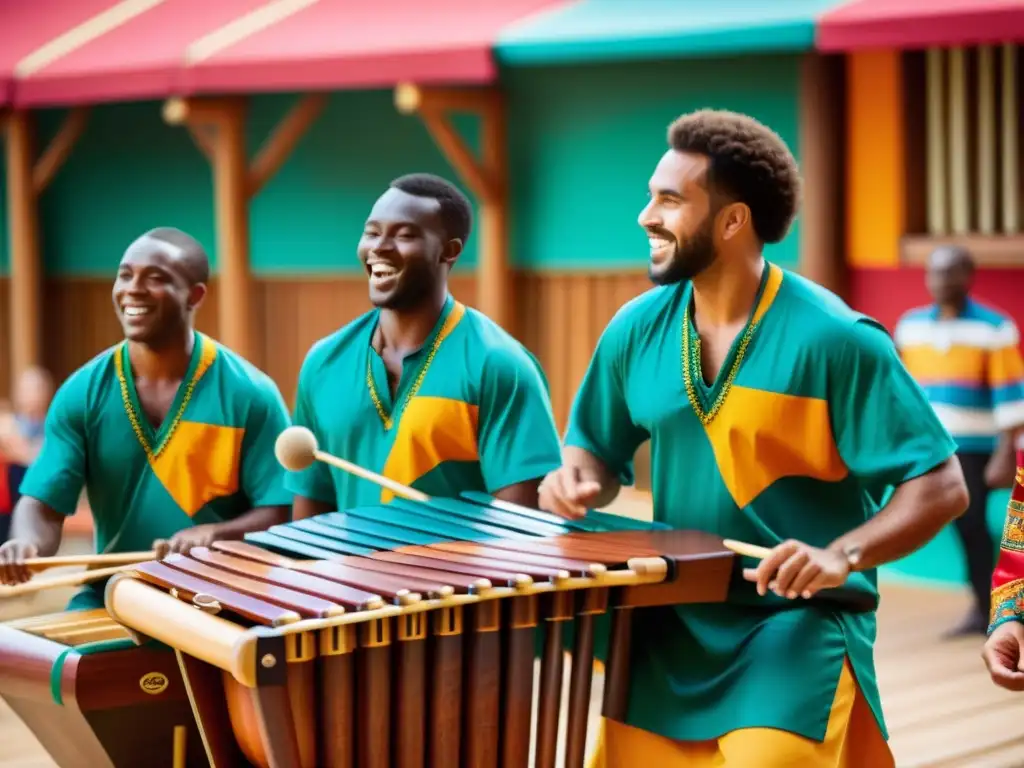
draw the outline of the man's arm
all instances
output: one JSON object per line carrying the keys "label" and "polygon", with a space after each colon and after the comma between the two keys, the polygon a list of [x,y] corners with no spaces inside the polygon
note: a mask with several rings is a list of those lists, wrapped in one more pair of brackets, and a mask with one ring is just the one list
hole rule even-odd
{"label": "man's arm", "polygon": [[831,543],[828,549],[840,555],[849,552],[858,552],[855,570],[869,570],[909,555],[931,540],[949,523],[963,514],[968,505],[968,494],[959,461],[954,455],[929,472],[899,485],[883,509],[862,525]]}
{"label": "man's arm", "polygon": [[22,583],[31,579],[32,573],[22,564],[24,560],[34,557],[50,557],[57,553],[62,537],[62,533],[65,516],[55,511],[35,498],[22,495],[13,511],[8,541],[0,548],[0,582],[9,585]]}
{"label": "man's arm", "polygon": [[637,449],[650,437],[645,429],[634,423],[626,395],[626,372],[628,368],[629,333],[632,321],[626,310],[628,305],[619,311],[602,334],[572,405],[562,453],[562,468],[545,478],[541,490],[541,508],[569,518],[580,517],[590,508],[606,507],[615,499],[623,485],[631,485],[634,481],[633,459]]}
{"label": "man's arm", "polygon": [[887,333],[873,321],[861,320],[841,345],[824,349],[829,385],[828,397],[834,438],[840,455],[863,492],[873,499],[882,499],[888,489],[895,489],[888,501],[870,520],[837,538],[822,549],[792,541],[782,543],[754,569],[746,573],[762,595],[774,583],[773,590],[788,597],[809,596],[823,588],[841,586],[851,569],[871,569],[917,551],[967,508],[968,492],[956,454],[956,446],[921,390],[901,362]]}
{"label": "man's arm", "polygon": [[292,516],[294,520],[301,520],[310,518],[322,514],[336,510],[332,509],[335,505],[299,494],[296,494],[293,499]]}

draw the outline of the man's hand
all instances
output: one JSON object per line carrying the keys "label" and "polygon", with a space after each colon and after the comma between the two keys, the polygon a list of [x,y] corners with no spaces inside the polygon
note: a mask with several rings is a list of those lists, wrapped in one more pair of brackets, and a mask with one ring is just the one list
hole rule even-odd
{"label": "man's hand", "polygon": [[844,585],[850,571],[849,561],[844,555],[830,550],[817,548],[794,540],[789,540],[775,547],[768,556],[763,559],[757,568],[744,569],[744,578],[749,581],[756,582],[758,594],[763,596],[770,589],[780,596],[792,599],[799,597],[810,598],[820,590]]}
{"label": "man's hand", "polygon": [[1024,647],[1024,623],[1017,621],[1008,621],[997,627],[989,637],[984,646],[982,656],[993,682],[1000,687],[1013,691],[1024,691],[1024,662],[1021,652]]}
{"label": "man's hand", "polygon": [[996,451],[987,463],[984,472],[985,481],[987,486],[992,489],[1001,489],[1013,487],[1016,468],[1016,458],[1012,451]]}
{"label": "man's hand", "polygon": [[29,581],[32,576],[31,572],[24,564],[24,560],[38,556],[38,549],[34,544],[18,539],[11,539],[0,545],[0,582],[6,585],[16,585]]}
{"label": "man's hand", "polygon": [[209,547],[213,542],[222,538],[218,533],[218,527],[215,523],[197,526],[180,531],[169,539],[155,541],[153,547],[158,560],[172,553],[187,554],[192,548],[203,547]]}
{"label": "man's hand", "polygon": [[539,505],[541,509],[568,519],[582,518],[601,492],[601,487],[598,482],[581,480],[579,468],[572,466],[564,466],[546,475],[539,487]]}

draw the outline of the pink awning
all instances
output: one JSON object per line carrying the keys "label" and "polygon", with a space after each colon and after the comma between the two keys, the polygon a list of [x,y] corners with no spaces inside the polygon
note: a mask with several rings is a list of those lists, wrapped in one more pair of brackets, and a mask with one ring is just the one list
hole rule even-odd
{"label": "pink awning", "polygon": [[422,83],[479,83],[493,81],[498,73],[490,50],[501,28],[527,15],[564,2],[559,0],[380,0],[361,2],[348,0],[321,0],[184,70],[185,88],[188,92],[334,89],[388,87],[406,79]]}
{"label": "pink awning", "polygon": [[[203,92],[305,90],[392,86],[399,81],[473,83],[492,81],[497,75],[491,51],[501,28],[530,14],[573,0],[400,0],[136,0],[8,0],[0,26],[0,76],[1,96],[17,105],[31,107],[147,99]],[[25,57],[47,43],[49,52],[25,66]],[[60,36],[77,25],[83,25],[74,35]]]}
{"label": "pink awning", "polygon": [[1024,41],[1024,2],[1020,0],[854,0],[823,14],[820,18],[816,36],[816,46],[819,50],[835,52],[869,48],[919,49],[934,46],[951,46]]}
{"label": "pink awning", "polygon": [[[174,92],[179,81],[184,53],[188,45],[223,27],[235,19],[266,4],[266,0],[151,0],[148,4],[91,0],[92,5],[120,6],[126,10],[117,23],[108,25],[103,33],[54,59],[51,63],[26,77],[16,78],[13,101],[20,106],[39,106],[153,98],[162,98]],[[25,0],[25,8],[34,5],[38,0]],[[64,0],[68,6],[81,0]]]}
{"label": "pink awning", "polygon": [[79,25],[106,8],[115,4],[115,0],[7,0],[0,11],[0,106],[7,106],[12,100],[15,69],[18,63],[47,43]]}

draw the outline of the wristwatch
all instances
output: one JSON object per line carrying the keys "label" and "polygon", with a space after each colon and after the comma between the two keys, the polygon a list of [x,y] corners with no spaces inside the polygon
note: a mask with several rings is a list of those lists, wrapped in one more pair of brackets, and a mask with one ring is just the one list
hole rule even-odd
{"label": "wristwatch", "polygon": [[849,544],[843,547],[842,552],[846,559],[851,572],[856,571],[858,564],[860,563],[862,551],[860,545],[854,544]]}

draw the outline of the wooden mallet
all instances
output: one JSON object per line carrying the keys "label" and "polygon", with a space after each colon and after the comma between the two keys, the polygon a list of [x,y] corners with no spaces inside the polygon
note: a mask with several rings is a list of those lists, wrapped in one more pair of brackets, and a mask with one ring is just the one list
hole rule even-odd
{"label": "wooden mallet", "polygon": [[383,487],[402,497],[417,501],[429,501],[430,497],[426,494],[345,460],[319,450],[317,439],[309,429],[299,426],[292,426],[281,432],[275,443],[275,456],[281,465],[291,471],[302,471],[313,465],[314,461],[320,461]]}

